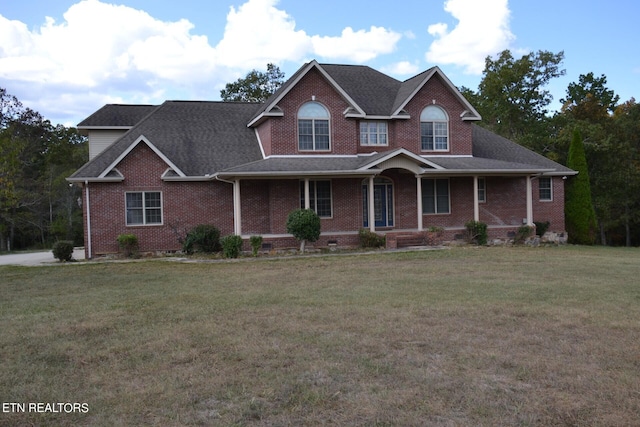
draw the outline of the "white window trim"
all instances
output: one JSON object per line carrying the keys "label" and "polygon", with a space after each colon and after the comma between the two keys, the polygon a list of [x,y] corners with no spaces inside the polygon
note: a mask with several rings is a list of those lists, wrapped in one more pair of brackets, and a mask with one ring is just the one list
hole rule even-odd
{"label": "white window trim", "polygon": [[[331,216],[321,216],[318,214],[321,219],[333,219],[334,208],[333,199],[333,195],[332,180],[328,179],[310,179],[309,181],[310,185],[313,181],[314,183],[321,182],[329,182],[330,200],[330,204]],[[315,193],[312,198],[311,191],[310,187],[309,192],[310,202],[315,199],[316,206],[310,206],[310,209],[317,213],[317,199],[318,201],[317,194],[317,185],[314,185],[314,189]],[[304,180],[301,180],[300,183],[304,186]],[[302,205],[301,208],[305,208]]]}
{"label": "white window trim", "polygon": [[[421,115],[427,108],[431,107],[435,107],[440,109],[444,114],[447,120],[423,120],[420,117],[420,152],[449,152],[451,151],[449,119],[448,112],[447,114],[446,110],[438,105],[428,105],[422,110]],[[434,132],[433,149],[423,149],[422,142],[422,123],[433,123]],[[437,144],[435,140],[435,123],[445,123],[447,131],[447,146],[445,149],[441,149],[435,148]]]}
{"label": "white window trim", "polygon": [[[362,120],[359,125],[360,127],[359,132],[360,142],[360,146],[369,147],[382,147],[389,146],[389,126],[386,121],[378,120]],[[377,124],[384,123],[385,125],[386,132],[384,133],[385,137],[386,143],[383,144],[379,143],[370,143],[369,137],[370,133],[368,131],[365,133],[367,136],[367,142],[362,144],[362,125],[371,123],[375,123]],[[376,131],[376,135],[380,135],[382,134]]]}
{"label": "white window trim", "polygon": [[[300,108],[307,104],[312,103],[318,104],[324,108],[327,113],[327,118],[313,117],[302,116],[298,113],[296,120],[297,134],[298,132],[297,143],[297,147],[299,152],[332,152],[331,123],[331,115],[329,109],[325,106],[317,101],[310,101],[303,104]],[[316,145],[315,120],[326,120],[328,123],[328,132],[329,144],[328,149],[316,149]],[[302,149],[300,146],[300,132],[299,121],[302,120],[311,120],[312,124],[312,134],[313,146],[314,148],[310,149]]]}
{"label": "white window trim", "polygon": [[[553,202],[554,197],[553,186],[553,177],[542,177],[538,178],[538,197],[540,202]],[[542,179],[548,179],[549,181],[549,188],[550,196],[548,199],[540,197],[540,183]]]}
{"label": "white window trim", "polygon": [[[429,213],[425,211],[423,205],[423,215],[451,215],[451,199],[450,178],[422,178],[423,180],[427,180],[431,179],[435,181],[439,180],[446,179],[447,183],[448,199],[448,212],[443,213],[441,212],[437,212],[437,190],[437,186],[434,186],[434,190],[436,190],[436,193],[434,198],[434,202],[435,212],[433,213]],[[425,185],[422,186],[422,191],[425,192]],[[422,204],[422,196],[420,202]]]}
{"label": "white window trim", "polygon": [[[154,190],[148,191],[131,191],[125,192],[124,199],[125,197],[125,207],[124,211],[125,219],[125,225],[128,227],[140,227],[163,226],[164,221],[163,195],[162,191]],[[127,212],[127,194],[137,194],[142,193],[142,215],[143,223],[138,223],[132,224],[128,223]],[[161,221],[158,223],[146,223],[146,217],[145,193],[160,193],[160,209]]]}
{"label": "white window trim", "polygon": [[[482,177],[478,177],[478,202],[481,203],[486,203],[487,201],[487,190],[486,179]],[[480,186],[481,181],[483,183],[482,188],[481,190]],[[481,191],[482,190],[483,198],[480,197]]]}

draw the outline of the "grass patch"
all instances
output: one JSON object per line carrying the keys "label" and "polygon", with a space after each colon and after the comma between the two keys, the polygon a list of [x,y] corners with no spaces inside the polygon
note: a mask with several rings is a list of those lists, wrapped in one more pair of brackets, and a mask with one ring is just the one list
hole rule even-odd
{"label": "grass patch", "polygon": [[231,262],[189,263],[154,261],[39,267],[0,267],[0,361],[0,395],[3,402],[87,402],[89,413],[0,413],[0,425],[328,425],[567,425],[584,426],[634,425],[640,417],[640,264],[639,249],[566,246],[557,248],[460,248],[444,251],[406,252]]}

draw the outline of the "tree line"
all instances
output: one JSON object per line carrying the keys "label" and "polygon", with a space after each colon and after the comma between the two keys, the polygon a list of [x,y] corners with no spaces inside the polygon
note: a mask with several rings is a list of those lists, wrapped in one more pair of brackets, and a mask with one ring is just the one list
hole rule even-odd
{"label": "tree line", "polygon": [[79,134],[76,129],[60,125],[54,126],[37,112],[23,106],[19,100],[0,87],[0,251],[34,248],[49,248],[57,240],[71,240],[80,245],[83,241],[83,227],[80,189],[64,180],[88,160],[88,145],[85,137]]}

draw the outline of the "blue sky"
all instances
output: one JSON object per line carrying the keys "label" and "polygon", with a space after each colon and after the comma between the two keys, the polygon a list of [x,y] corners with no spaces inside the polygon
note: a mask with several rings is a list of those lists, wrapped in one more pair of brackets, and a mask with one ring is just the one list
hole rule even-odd
{"label": "blue sky", "polygon": [[324,0],[321,4],[298,0],[79,0],[0,0],[0,86],[54,123],[73,126],[106,103],[160,103],[167,99],[217,100],[224,84],[245,76],[252,69],[265,70],[268,62],[276,63],[288,78],[306,61],[368,65],[402,81],[437,64],[455,85],[478,89],[485,57],[509,48],[517,58],[533,50],[564,51],[566,76],[553,81],[549,87],[555,99],[550,109],[559,109],[568,84],[589,72],[607,77],[607,86],[618,94],[622,102],[640,95],[640,45],[639,41],[640,3],[636,0],[585,0],[578,3],[559,0],[431,0],[395,2],[364,0]]}

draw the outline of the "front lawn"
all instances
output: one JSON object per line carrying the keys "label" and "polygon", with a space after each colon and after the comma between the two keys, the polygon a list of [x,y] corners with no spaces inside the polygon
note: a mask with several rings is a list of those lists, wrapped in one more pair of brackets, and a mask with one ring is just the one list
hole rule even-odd
{"label": "front lawn", "polygon": [[[125,263],[93,263],[43,267],[0,267],[0,398],[3,403],[0,425],[146,425],[297,426],[304,425],[403,426],[522,426],[555,425],[589,426],[636,425],[640,417],[640,249],[565,246],[545,248],[457,248],[452,250],[188,263],[160,260]],[[56,403],[87,404],[76,407]]]}

